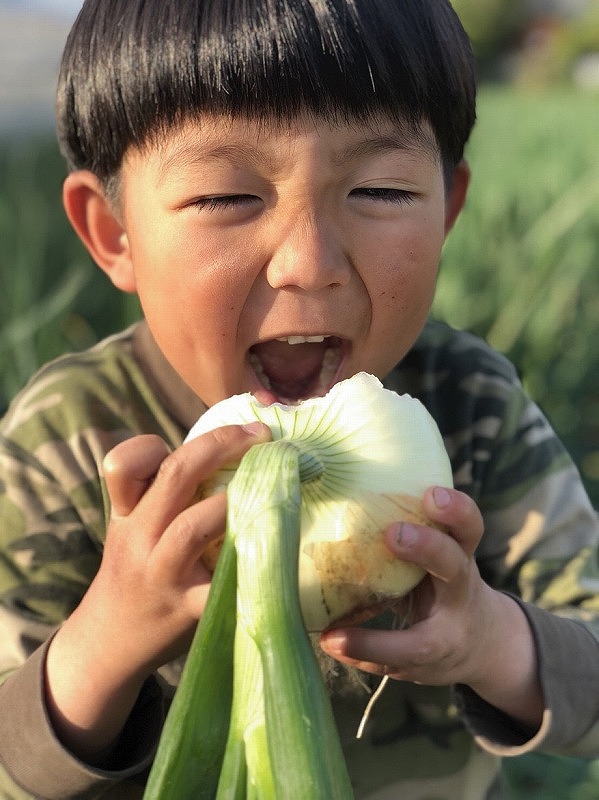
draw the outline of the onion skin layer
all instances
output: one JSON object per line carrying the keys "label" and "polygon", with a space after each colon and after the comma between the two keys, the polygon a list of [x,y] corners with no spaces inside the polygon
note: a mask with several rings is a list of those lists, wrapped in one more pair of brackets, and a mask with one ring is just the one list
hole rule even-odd
{"label": "onion skin layer", "polygon": [[[420,567],[398,559],[388,549],[384,540],[385,529],[392,523],[407,522],[442,529],[425,515],[419,498],[403,494],[393,495],[377,495],[363,498],[363,504],[354,500],[348,500],[343,516],[343,528],[345,535],[341,538],[327,538],[319,540],[313,536],[301,545],[299,571],[300,599],[305,627],[310,632],[320,632],[332,627],[359,624],[395,605],[419,583],[425,574]],[[211,543],[204,553],[202,561],[211,572],[215,569],[222,543],[222,538]]]}
{"label": "onion skin layer", "polygon": [[421,581],[425,573],[419,566],[397,559],[386,546],[384,534],[389,525],[396,522],[407,522],[435,527],[434,523],[423,513],[420,499],[407,495],[377,495],[362,503],[354,500],[348,501],[343,517],[345,536],[337,540],[325,540],[304,543],[300,552],[299,583],[302,611],[307,631],[316,632],[335,626],[358,624],[396,604]]}

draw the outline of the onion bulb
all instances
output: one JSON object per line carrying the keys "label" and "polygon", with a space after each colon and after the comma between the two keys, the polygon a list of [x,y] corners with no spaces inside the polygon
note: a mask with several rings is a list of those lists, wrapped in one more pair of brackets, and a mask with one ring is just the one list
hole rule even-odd
{"label": "onion bulb", "polygon": [[[307,631],[321,631],[335,624],[357,622],[392,604],[412,589],[424,576],[419,567],[397,560],[384,544],[384,530],[394,521],[408,521],[431,525],[421,507],[421,498],[426,488],[433,485],[452,487],[452,469],[437,425],[419,400],[385,389],[377,378],[364,372],[335,385],[326,396],[302,401],[295,405],[273,404],[264,406],[249,393],[231,397],[210,408],[189,431],[188,440],[223,425],[244,424],[258,420],[270,427],[273,441],[285,440],[297,447],[301,485],[301,515],[299,568],[300,606]],[[235,465],[219,471],[201,490],[203,497],[225,489],[236,471]],[[213,569],[217,550],[205,554],[206,563]],[[254,481],[261,481],[265,476],[253,475]]]}

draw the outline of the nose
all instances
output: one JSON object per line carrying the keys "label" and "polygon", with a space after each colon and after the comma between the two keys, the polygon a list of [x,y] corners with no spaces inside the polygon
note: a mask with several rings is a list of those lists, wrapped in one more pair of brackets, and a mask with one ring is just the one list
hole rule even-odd
{"label": "nose", "polygon": [[339,234],[322,219],[311,217],[301,216],[288,225],[282,233],[266,267],[266,279],[272,288],[299,288],[305,291],[316,291],[324,288],[344,286],[349,282],[352,268],[348,257],[341,243]]}

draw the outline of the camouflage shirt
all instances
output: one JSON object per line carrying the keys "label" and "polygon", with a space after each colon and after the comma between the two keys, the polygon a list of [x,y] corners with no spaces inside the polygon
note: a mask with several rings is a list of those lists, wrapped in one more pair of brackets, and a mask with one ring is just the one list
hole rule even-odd
{"label": "camouflage shirt", "polygon": [[[493,587],[513,594],[522,605],[535,634],[546,706],[542,727],[536,732],[524,730],[462,686],[431,688],[390,681],[373,711],[362,739],[354,737],[369,695],[336,691],[332,699],[356,797],[372,800],[478,800],[502,797],[497,779],[499,757],[538,749],[576,755],[599,756],[599,694],[594,687],[598,654],[599,571],[596,564],[598,529],[596,518],[573,464],[538,408],[526,397],[512,366],[478,339],[436,323],[429,323],[410,353],[385,380],[387,387],[419,397],[436,419],[451,457],[455,486],[473,496],[485,518],[485,533],[476,555],[481,574]],[[182,668],[179,662],[167,665],[145,685],[122,738],[118,766],[113,771],[94,769],[71,756],[54,736],[45,711],[43,685],[44,644],[82,598],[100,564],[108,511],[101,473],[102,458],[116,443],[139,433],[157,433],[175,448],[204,408],[161,356],[144,322],[83,353],[64,357],[44,367],[12,404],[0,426],[0,682],[0,798],[139,798],[160,730],[164,711]]]}

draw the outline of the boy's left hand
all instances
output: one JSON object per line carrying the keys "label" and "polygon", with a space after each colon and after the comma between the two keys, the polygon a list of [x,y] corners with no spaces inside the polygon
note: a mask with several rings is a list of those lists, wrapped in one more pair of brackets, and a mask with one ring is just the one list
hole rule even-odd
{"label": "boy's left hand", "polygon": [[466,495],[458,491],[435,487],[426,491],[422,506],[430,519],[446,527],[448,533],[432,528],[405,523],[393,525],[386,532],[387,546],[398,558],[421,566],[427,574],[405,603],[407,628],[400,630],[384,631],[365,628],[333,629],[322,635],[321,644],[324,650],[338,660],[375,674],[387,674],[396,679],[431,685],[467,684],[485,700],[535,729],[540,724],[543,706],[532,631],[520,606],[508,596],[493,589],[482,580],[473,556],[483,533],[483,519],[475,503]]}

